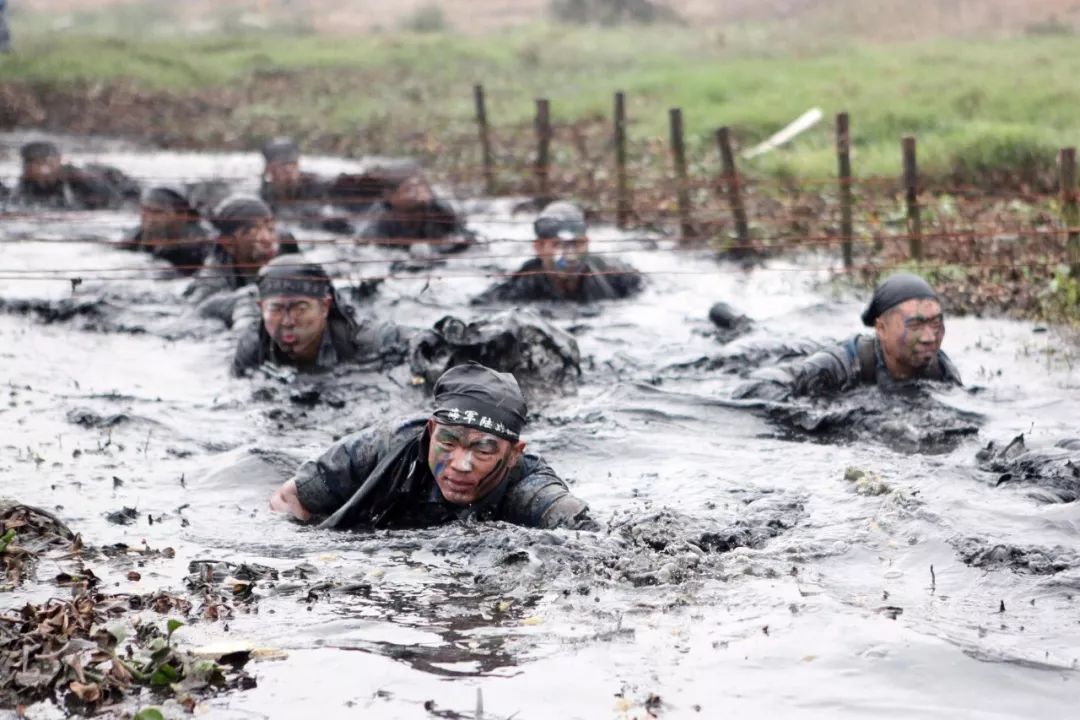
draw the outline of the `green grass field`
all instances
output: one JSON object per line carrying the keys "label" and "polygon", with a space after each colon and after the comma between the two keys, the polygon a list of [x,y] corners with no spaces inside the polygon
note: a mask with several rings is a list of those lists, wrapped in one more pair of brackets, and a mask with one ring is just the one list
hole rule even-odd
{"label": "green grass field", "polygon": [[529,122],[535,97],[549,97],[556,121],[609,117],[614,90],[627,92],[633,138],[666,138],[667,108],[682,107],[692,148],[700,153],[716,127],[728,124],[743,147],[760,141],[812,106],[824,109],[827,120],[786,147],[743,166],[750,172],[825,179],[835,172],[831,117],[840,109],[851,112],[855,174],[862,176],[896,175],[899,169],[899,138],[906,133],[918,136],[923,171],[977,181],[989,172],[1052,175],[1056,148],[1080,141],[1080,46],[1073,37],[1037,36],[1001,41],[939,40],[915,44],[877,45],[840,42],[786,45],[756,26],[727,29],[723,35],[682,27],[589,28],[543,25],[478,37],[450,34],[383,33],[353,38],[330,38],[307,34],[241,32],[169,38],[153,33],[122,38],[91,24],[57,33],[28,18],[14,54],[0,60],[0,82],[55,88],[84,79],[102,83],[126,78],[146,88],[186,95],[222,88],[272,83],[283,90],[234,109],[235,124],[280,125],[310,138],[321,132],[347,134],[371,122],[411,130],[471,133],[473,82],[486,84],[490,119],[495,126]]}

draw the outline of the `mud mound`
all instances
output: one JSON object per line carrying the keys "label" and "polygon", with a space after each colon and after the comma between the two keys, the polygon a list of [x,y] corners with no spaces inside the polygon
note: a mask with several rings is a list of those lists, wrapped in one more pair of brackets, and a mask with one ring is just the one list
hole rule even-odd
{"label": "mud mound", "polygon": [[1051,448],[1028,449],[1021,434],[1004,446],[992,441],[977,454],[978,468],[996,474],[995,486],[1018,484],[1016,485],[1033,486],[1030,496],[1047,503],[1064,503],[1073,502],[1080,498],[1080,443],[1076,440],[1063,440]]}
{"label": "mud mound", "polygon": [[966,565],[989,570],[1006,569],[1019,573],[1039,575],[1050,575],[1078,567],[1080,560],[1074,551],[1061,547],[1048,548],[995,543],[989,539],[972,537],[958,540],[953,543],[961,559]]}

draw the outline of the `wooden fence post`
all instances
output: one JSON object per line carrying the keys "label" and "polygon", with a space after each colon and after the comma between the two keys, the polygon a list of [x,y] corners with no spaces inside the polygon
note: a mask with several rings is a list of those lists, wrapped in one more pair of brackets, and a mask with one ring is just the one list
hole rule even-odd
{"label": "wooden fence post", "polygon": [[535,125],[537,137],[537,151],[535,167],[536,195],[541,200],[546,202],[550,198],[549,183],[550,143],[552,133],[550,119],[550,107],[548,99],[537,99]]}
{"label": "wooden fence post", "polygon": [[1080,210],[1078,206],[1076,180],[1076,147],[1067,147],[1061,149],[1058,156],[1061,200],[1063,220],[1066,230],[1066,251],[1067,261],[1070,268],[1070,277],[1080,283]]}
{"label": "wooden fence post", "polygon": [[904,183],[907,209],[907,224],[909,239],[909,247],[911,258],[917,263],[922,263],[923,257],[921,214],[918,199],[918,179],[916,153],[916,139],[912,136],[905,136],[902,140],[903,162],[903,179]]}
{"label": "wooden fence post", "polygon": [[682,114],[680,108],[673,108],[669,110],[671,143],[677,186],[677,202],[680,221],[680,231],[682,243],[689,241],[694,234],[690,216],[690,196],[685,151]]}
{"label": "wooden fence post", "polygon": [[735,234],[738,247],[737,254],[749,253],[751,249],[747,214],[743,201],[740,182],[735,163],[730,136],[730,127],[724,126],[717,130],[716,137],[721,157],[723,178],[735,227]]}
{"label": "wooden fence post", "polygon": [[614,101],[614,130],[616,177],[616,226],[622,230],[626,227],[630,213],[630,203],[628,181],[626,167],[626,128],[625,97],[623,91],[615,92]]}
{"label": "wooden fence post", "polygon": [[485,193],[490,196],[495,194],[494,165],[489,133],[489,127],[487,118],[484,88],[482,84],[475,84],[474,89],[475,109],[482,154],[483,169]]}
{"label": "wooden fence post", "polygon": [[841,112],[836,115],[836,147],[838,162],[838,174],[840,209],[841,214],[840,229],[842,244],[843,265],[846,270],[850,270],[853,266],[853,226],[852,213],[853,199],[850,154],[850,141],[849,116],[847,112]]}

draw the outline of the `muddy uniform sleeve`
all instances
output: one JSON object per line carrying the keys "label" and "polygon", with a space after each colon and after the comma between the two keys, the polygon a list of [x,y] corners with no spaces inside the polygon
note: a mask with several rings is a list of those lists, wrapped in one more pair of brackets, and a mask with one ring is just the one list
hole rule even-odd
{"label": "muddy uniform sleeve", "polygon": [[939,351],[939,364],[942,374],[942,381],[960,386],[963,385],[959,371],[948,356],[943,351]]}
{"label": "muddy uniform sleeve", "polygon": [[385,430],[375,425],[343,438],[334,444],[317,459],[304,462],[292,478],[296,482],[298,497],[304,508],[316,515],[329,515],[347,502],[379,462],[379,448],[386,444],[380,440]]}
{"label": "muddy uniform sleeve", "polygon": [[234,314],[239,306],[245,301],[244,287],[236,290],[224,290],[213,294],[198,303],[197,308],[199,315],[220,320],[230,328]]}
{"label": "muddy uniform sleeve", "polygon": [[518,269],[516,274],[499,283],[493,285],[470,301],[472,305],[479,305],[503,302],[520,302],[550,299],[550,293],[543,292],[540,287],[542,276],[534,274],[542,269],[541,261],[535,258],[528,261]]}
{"label": "muddy uniform sleeve", "polygon": [[527,454],[521,458],[522,478],[509,489],[503,503],[499,519],[523,526],[552,529],[560,528],[595,531],[601,528],[589,514],[587,504],[570,493],[565,483],[543,459],[535,455]]}
{"label": "muddy uniform sleeve", "polygon": [[231,313],[229,325],[234,329],[243,330],[250,326],[257,328],[262,321],[261,314],[258,304],[257,287],[251,284],[232,292],[234,303]]}
{"label": "muddy uniform sleeve", "polygon": [[360,360],[379,360],[385,363],[398,364],[404,361],[409,352],[409,341],[416,330],[388,321],[376,321],[368,318],[358,322],[354,341],[360,350]]}
{"label": "muddy uniform sleeve", "polygon": [[227,269],[217,264],[207,264],[195,275],[183,295],[193,304],[200,315],[221,320],[227,325],[233,321],[233,313],[243,292],[241,287],[239,296],[231,281]]}
{"label": "muddy uniform sleeve", "polygon": [[460,215],[449,200],[442,198],[436,198],[431,204],[428,210],[428,216],[426,220],[427,232],[426,237],[437,239],[456,233],[465,233],[465,225]]}
{"label": "muddy uniform sleeve", "polygon": [[833,394],[842,391],[853,382],[852,362],[843,346],[831,349],[820,351],[810,356],[797,371],[792,390],[795,396],[820,396]]}
{"label": "muddy uniform sleeve", "polygon": [[620,273],[608,276],[615,291],[618,298],[625,298],[640,292],[643,286],[643,278],[637,270],[628,264],[617,260],[609,261],[607,269],[610,272],[616,272]]}
{"label": "muddy uniform sleeve", "polygon": [[232,363],[231,369],[234,376],[242,376],[246,371],[261,366],[264,361],[262,346],[262,337],[260,331],[260,326],[256,324],[243,327],[239,330],[236,350]]}

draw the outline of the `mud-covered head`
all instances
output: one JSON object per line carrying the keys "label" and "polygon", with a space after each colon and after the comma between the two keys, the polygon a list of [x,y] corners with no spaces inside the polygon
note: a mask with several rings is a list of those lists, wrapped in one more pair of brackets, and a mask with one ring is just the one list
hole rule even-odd
{"label": "mud-covered head", "polygon": [[898,378],[912,377],[936,362],[945,333],[943,310],[938,296],[923,278],[909,273],[899,273],[889,277],[878,285],[870,302],[862,315],[864,325],[875,328],[889,372]]}
{"label": "mud-covered head", "polygon": [[46,141],[33,141],[23,145],[20,150],[22,162],[22,179],[27,182],[41,186],[49,186],[54,184],[58,181],[62,162],[61,152],[56,144]]}
{"label": "mud-covered head", "polygon": [[417,170],[399,182],[396,186],[389,190],[386,196],[386,202],[394,210],[400,212],[424,212],[435,200],[435,193],[425,176]]}
{"label": "mud-covered head", "polygon": [[295,360],[314,361],[317,357],[329,316],[335,305],[333,286],[327,273],[321,265],[307,261],[302,255],[290,254],[274,258],[261,268],[256,279],[258,298],[264,329],[280,350]]}
{"label": "mud-covered head", "polygon": [[151,237],[174,237],[179,235],[185,224],[198,219],[199,213],[191,204],[185,191],[178,187],[163,185],[144,189],[140,197],[140,218],[143,232]]}
{"label": "mud-covered head", "polygon": [[253,197],[233,195],[223,200],[213,211],[211,221],[221,234],[218,241],[232,256],[242,271],[256,270],[279,253],[279,240],[275,229],[273,212],[262,200]]}
{"label": "mud-covered head", "polygon": [[572,273],[580,271],[589,248],[588,228],[584,212],[580,206],[568,201],[557,201],[546,206],[534,222],[534,249],[544,269],[550,272],[559,272]]}
{"label": "mud-covered head", "polygon": [[466,505],[476,502],[489,494],[501,484],[524,450],[526,444],[520,440],[520,434],[526,423],[527,405],[518,383],[511,374],[498,372],[477,363],[470,363],[448,369],[435,384],[434,413],[428,423],[429,446],[428,465],[444,498],[455,504]]}
{"label": "mud-covered head", "polygon": [[265,163],[263,176],[265,181],[275,186],[294,185],[300,181],[300,172],[299,168],[300,152],[299,145],[290,137],[276,137],[263,144],[262,151]]}

